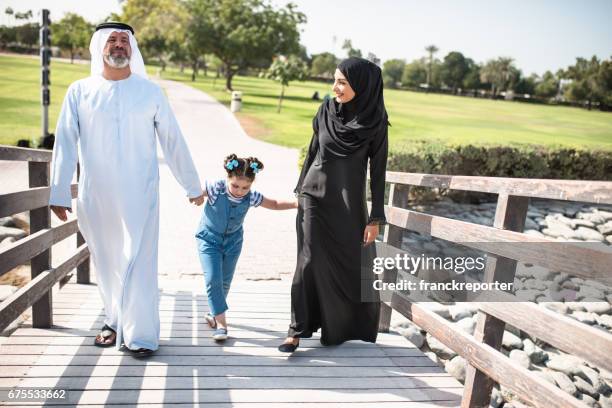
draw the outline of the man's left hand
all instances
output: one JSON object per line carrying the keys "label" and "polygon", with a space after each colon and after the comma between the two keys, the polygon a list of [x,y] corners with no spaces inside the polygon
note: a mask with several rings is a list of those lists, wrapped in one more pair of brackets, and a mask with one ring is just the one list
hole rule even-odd
{"label": "man's left hand", "polygon": [[373,242],[378,235],[379,233],[379,225],[375,224],[373,225],[367,225],[365,228],[364,232],[363,241],[364,245],[367,245]]}

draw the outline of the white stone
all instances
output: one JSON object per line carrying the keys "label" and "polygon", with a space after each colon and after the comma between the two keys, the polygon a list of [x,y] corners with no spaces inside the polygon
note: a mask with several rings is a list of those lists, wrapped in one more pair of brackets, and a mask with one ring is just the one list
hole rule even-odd
{"label": "white stone", "polygon": [[418,348],[422,347],[422,346],[424,342],[424,337],[420,331],[415,327],[408,327],[410,328],[401,329],[400,334],[413,344]]}
{"label": "white stone", "polygon": [[551,374],[555,381],[558,387],[569,394],[574,396],[578,394],[577,388],[570,378],[570,377],[562,372],[552,371]]}
{"label": "white stone", "polygon": [[549,359],[546,361],[545,365],[552,370],[564,373],[568,375],[582,375],[583,371],[582,372],[583,361],[575,356],[562,354],[562,355],[549,355]]}
{"label": "white stone", "polygon": [[470,317],[478,311],[478,306],[468,303],[457,303],[459,304],[449,306],[449,312],[451,317],[453,321],[457,321],[462,319],[466,317]]}
{"label": "white stone", "polygon": [[579,321],[586,324],[591,325],[596,324],[596,316],[594,313],[575,311],[569,316],[573,317]]}
{"label": "white stone", "polygon": [[597,230],[582,226],[580,226],[575,230],[575,234],[572,234],[572,238],[573,237],[587,241],[603,242],[605,239],[604,235]]}
{"label": "white stone", "polygon": [[597,226],[597,230],[602,234],[605,236],[612,234],[612,221],[607,221],[606,223],[601,225]]}
{"label": "white stone", "polygon": [[506,330],[505,330],[503,334],[502,343],[503,347],[507,348],[508,349],[520,349],[524,346],[520,338],[514,334]]}
{"label": "white stone", "polygon": [[476,321],[470,316],[462,319],[456,322],[455,325],[459,327],[462,330],[471,335],[474,333],[476,325]]}
{"label": "white stone", "polygon": [[528,356],[532,362],[536,364],[541,363],[547,359],[547,354],[530,339],[526,337],[523,341],[523,350]]}
{"label": "white stone", "polygon": [[490,403],[490,407],[493,408],[499,408],[504,401],[504,400],[498,388],[493,388],[492,390]]}
{"label": "white stone", "polygon": [[0,241],[2,241],[6,238],[11,237],[15,238],[17,240],[27,236],[26,232],[18,228],[0,226]]}
{"label": "white stone", "polygon": [[17,291],[18,288],[14,286],[8,285],[0,285],[0,302],[4,301],[7,298]]}
{"label": "white stone", "polygon": [[586,405],[593,408],[600,408],[600,406],[596,400],[590,396],[586,394],[580,394],[578,398],[581,401]]}
{"label": "white stone", "polygon": [[450,359],[458,354],[431,335],[432,334],[426,333],[426,340],[429,347],[439,358]]}
{"label": "white stone", "polygon": [[466,362],[464,358],[458,355],[446,362],[445,366],[445,370],[455,378],[462,383],[466,382],[465,381],[466,373]]}
{"label": "white stone", "polygon": [[522,350],[515,349],[510,351],[509,358],[517,362],[522,366],[527,369],[530,367],[531,363],[530,357],[528,356],[526,352]]}
{"label": "white stone", "polygon": [[596,318],[596,323],[599,325],[608,329],[612,329],[612,315],[597,315]]}
{"label": "white stone", "polygon": [[582,301],[583,305],[586,311],[588,312],[600,314],[609,314],[612,310],[612,305],[611,305],[607,302],[603,301],[599,302],[590,302]]}

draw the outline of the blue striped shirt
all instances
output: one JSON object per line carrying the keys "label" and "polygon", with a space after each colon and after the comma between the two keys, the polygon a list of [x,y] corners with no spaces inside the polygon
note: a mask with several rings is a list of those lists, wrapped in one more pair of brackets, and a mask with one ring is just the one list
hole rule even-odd
{"label": "blue striped shirt", "polygon": [[[225,194],[231,202],[238,203],[242,202],[246,196],[241,198],[235,197],[230,193],[228,189],[226,184],[226,180],[222,179],[221,180],[211,181],[207,180],[205,184],[207,193],[208,199],[211,205],[214,205],[216,201],[219,194]],[[262,202],[264,197],[260,192],[254,190],[250,190],[250,201],[249,205],[255,207],[259,206]]]}

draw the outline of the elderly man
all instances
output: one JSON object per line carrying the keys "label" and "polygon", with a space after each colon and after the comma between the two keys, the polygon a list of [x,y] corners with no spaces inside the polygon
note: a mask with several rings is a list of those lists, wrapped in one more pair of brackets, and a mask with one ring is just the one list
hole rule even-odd
{"label": "elderly man", "polygon": [[79,227],[89,247],[106,313],[105,325],[95,339],[95,346],[106,347],[124,345],[135,357],[149,355],[159,347],[159,323],[157,266],[159,225],[159,182],[156,133],[167,163],[175,177],[184,189],[190,202],[201,205],[204,198],[199,178],[183,136],[162,90],[149,80],[131,26],[119,23],[104,23],[97,27],[90,44],[91,60],[91,76],[71,84],[65,97],[57,126],[52,165],[50,208],[63,222],[67,219],[66,211],[72,211],[70,186],[78,159],[81,167],[77,205]]}

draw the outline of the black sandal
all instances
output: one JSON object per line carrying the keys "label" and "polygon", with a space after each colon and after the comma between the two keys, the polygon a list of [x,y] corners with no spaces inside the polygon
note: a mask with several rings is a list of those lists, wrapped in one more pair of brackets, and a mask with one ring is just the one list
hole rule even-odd
{"label": "black sandal", "polygon": [[[116,331],[109,326],[105,324],[104,326],[94,340],[94,345],[98,347],[105,348],[115,346],[116,342]],[[115,337],[111,343],[106,343],[106,340],[114,335]],[[102,342],[98,341],[98,337],[102,337]]]}
{"label": "black sandal", "polygon": [[280,352],[288,353],[292,353],[296,351],[299,346],[299,339],[297,344],[289,343],[284,343],[277,347]]}
{"label": "black sandal", "polygon": [[146,349],[147,348],[131,349],[127,348],[127,351],[135,358],[144,358],[150,356],[155,352],[154,350]]}

